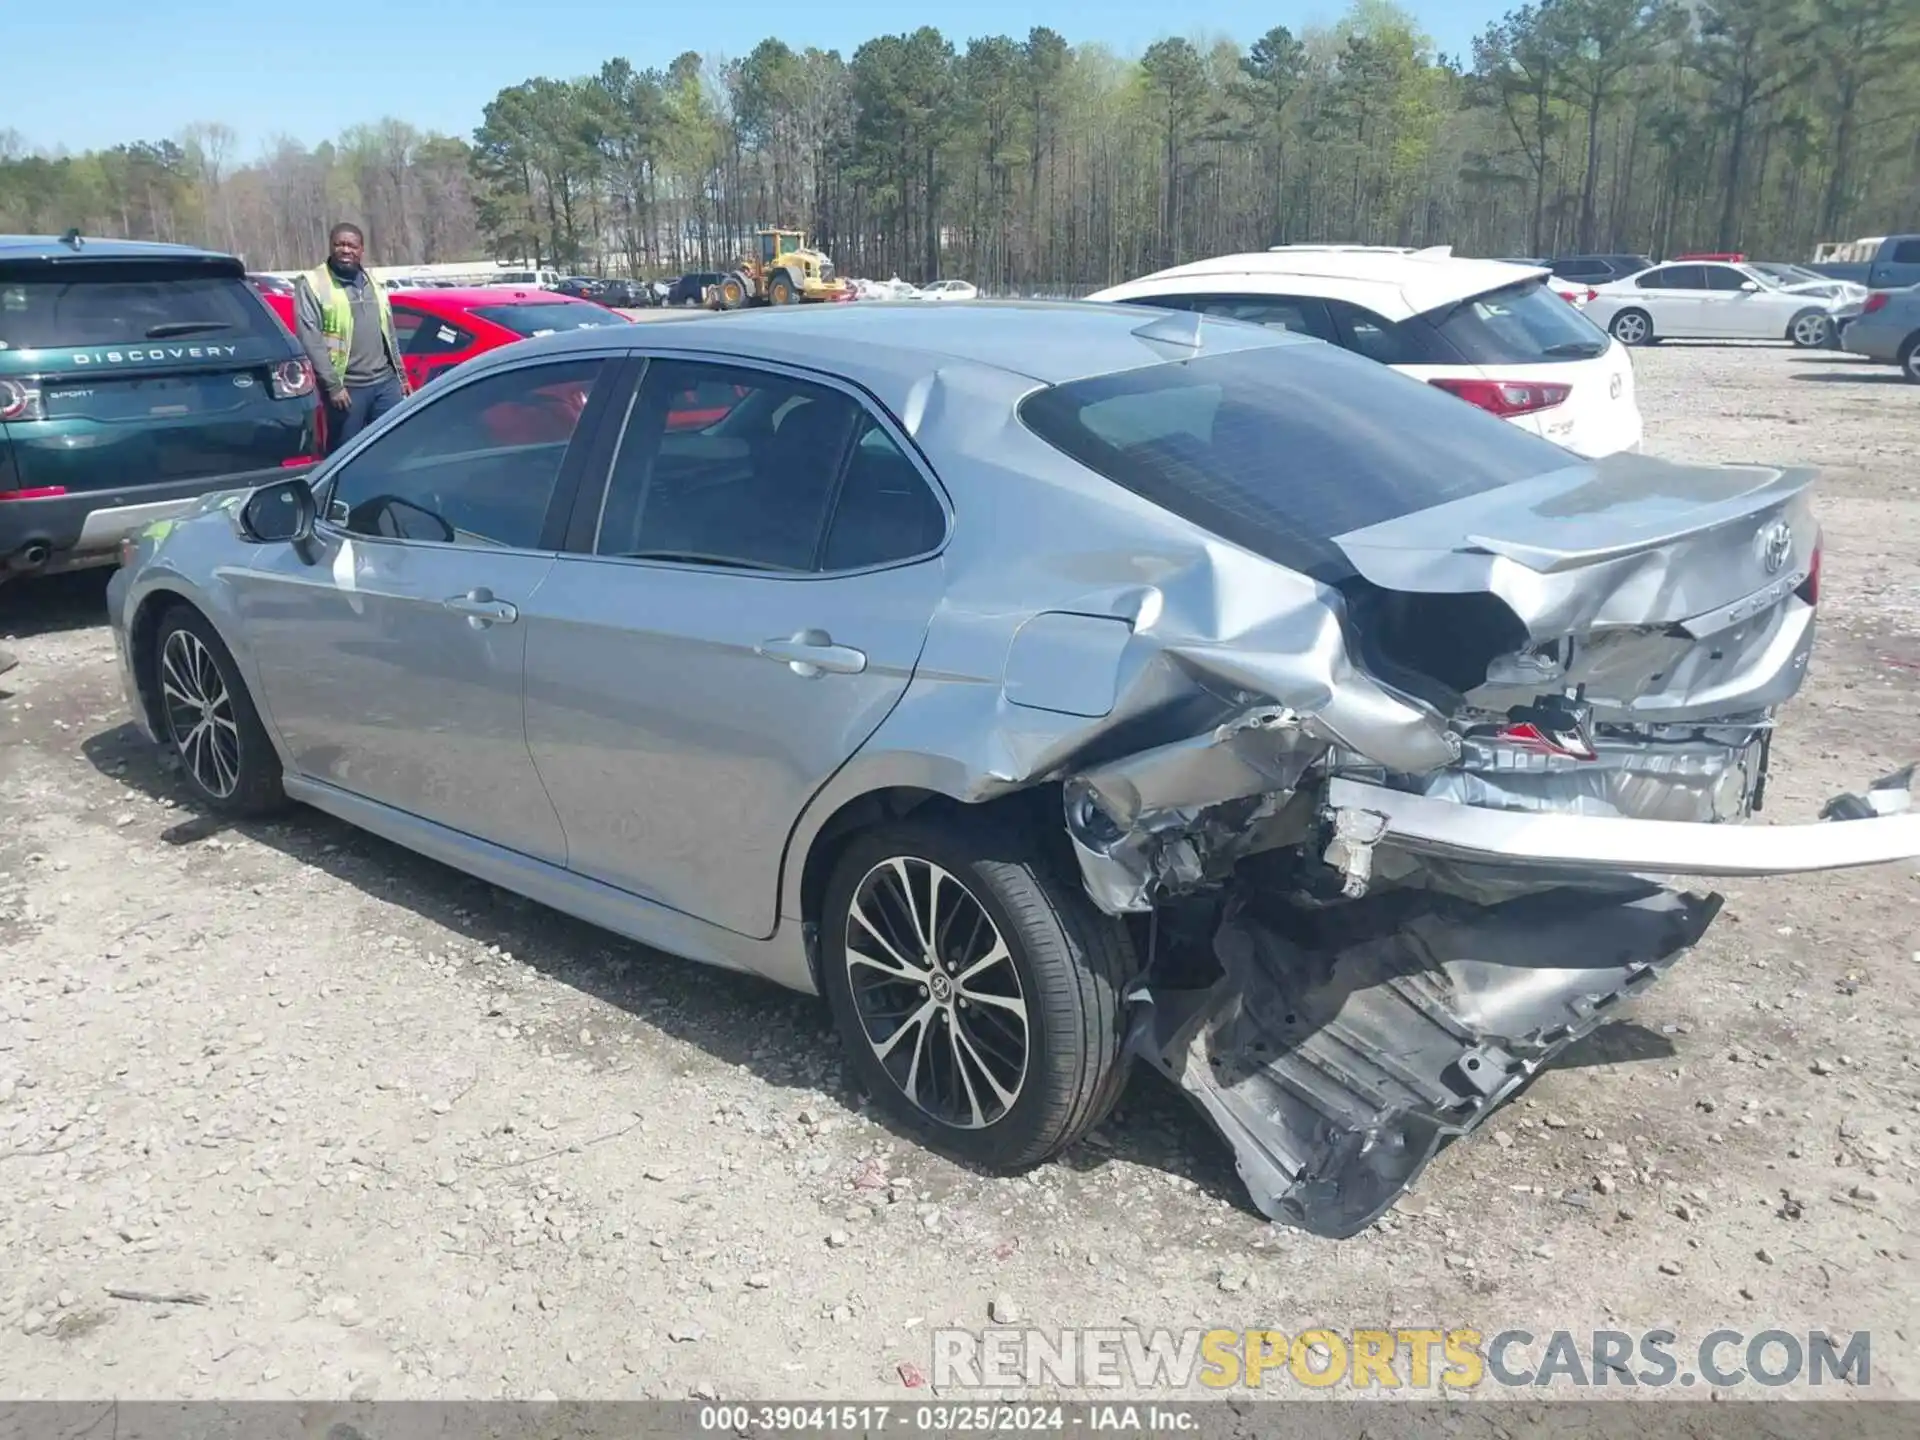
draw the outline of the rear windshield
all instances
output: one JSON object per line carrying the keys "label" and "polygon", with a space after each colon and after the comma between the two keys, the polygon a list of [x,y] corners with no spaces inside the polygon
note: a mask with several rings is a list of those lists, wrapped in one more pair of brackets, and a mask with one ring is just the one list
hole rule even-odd
{"label": "rear windshield", "polygon": [[279,334],[278,322],[241,278],[150,265],[89,268],[0,270],[0,346],[9,349],[85,347],[162,339],[269,337]]}
{"label": "rear windshield", "polygon": [[1301,343],[1246,350],[1132,370],[1039,390],[1021,403],[1019,417],[1040,438],[1111,481],[1220,537],[1330,583],[1352,574],[1331,537],[1568,466],[1568,452],[1426,384],[1328,345]]}
{"label": "rear windshield", "polygon": [[1468,364],[1533,364],[1592,359],[1607,352],[1610,342],[1606,334],[1540,280],[1529,280],[1480,295],[1425,317]]}
{"label": "rear windshield", "polygon": [[475,307],[472,313],[525,337],[624,323],[621,318],[600,307],[588,304],[531,303]]}

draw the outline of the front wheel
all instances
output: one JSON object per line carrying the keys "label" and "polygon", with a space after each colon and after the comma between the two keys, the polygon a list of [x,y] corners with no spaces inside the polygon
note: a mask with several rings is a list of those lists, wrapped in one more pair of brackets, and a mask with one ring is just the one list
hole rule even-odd
{"label": "front wheel", "polygon": [[1905,342],[1899,356],[1899,363],[1903,377],[1911,383],[1920,384],[1920,334],[1916,334]]}
{"label": "front wheel", "polygon": [[820,932],[823,988],[852,1064],[864,1087],[903,1130],[934,1149],[997,1173],[1019,1172],[1068,1147],[1106,1116],[1124,1085],[1124,989],[1135,967],[1125,928],[1095,910],[1079,887],[1060,880],[1030,842],[1012,830],[967,815],[941,826],[908,821],[856,839],[837,866],[827,891]]}
{"label": "front wheel", "polygon": [[158,692],[162,736],[180,758],[183,774],[199,800],[212,810],[231,816],[256,816],[270,813],[285,804],[279,760],[229,650],[203,615],[180,604],[163,616],[153,640],[153,673]]}
{"label": "front wheel", "polygon": [[748,297],[746,286],[739,276],[728,276],[719,283],[718,290],[720,308],[724,310],[738,310],[746,305]]}
{"label": "front wheel", "polygon": [[1833,327],[1830,315],[1820,311],[1808,310],[1795,317],[1788,328],[1788,338],[1797,348],[1825,348],[1831,345],[1833,336]]}
{"label": "front wheel", "polygon": [[1624,345],[1631,347],[1649,344],[1653,333],[1651,318],[1646,312],[1636,309],[1626,309],[1613,316],[1609,329],[1614,338]]}

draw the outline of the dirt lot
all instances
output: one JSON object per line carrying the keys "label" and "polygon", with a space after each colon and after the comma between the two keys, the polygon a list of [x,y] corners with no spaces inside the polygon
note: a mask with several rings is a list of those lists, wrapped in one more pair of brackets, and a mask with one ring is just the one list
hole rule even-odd
{"label": "dirt lot", "polygon": [[[1096,1140],[1027,1179],[985,1180],[893,1139],[845,1086],[817,1003],[624,944],[315,815],[235,829],[209,823],[126,722],[95,575],[0,590],[0,628],[21,662],[0,684],[0,1387],[8,1397],[904,1397],[902,1363],[929,1369],[933,1328],[986,1325],[991,1304],[1037,1327],[1471,1325],[1484,1330],[1672,1326],[1688,1344],[1713,1329],[1873,1331],[1873,1392],[1919,1395],[1915,1167],[1920,1158],[1920,867],[1730,887],[1727,914],[1694,957],[1479,1136],[1444,1153],[1400,1211],[1358,1240],[1333,1244],[1267,1225],[1245,1206],[1227,1151],[1178,1097],[1144,1073]],[[1676,456],[1820,463],[1827,546],[1823,643],[1779,743],[1768,819],[1796,818],[1920,752],[1920,390],[1844,357],[1666,346],[1638,359],[1651,450]],[[205,1304],[112,1299],[107,1288],[205,1296]]]}

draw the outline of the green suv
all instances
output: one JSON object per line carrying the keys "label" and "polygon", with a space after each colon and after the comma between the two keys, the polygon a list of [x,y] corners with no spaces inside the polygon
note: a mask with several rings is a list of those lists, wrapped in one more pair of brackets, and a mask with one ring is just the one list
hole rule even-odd
{"label": "green suv", "polygon": [[237,258],[183,246],[83,238],[71,233],[63,238],[0,235],[0,579],[117,562],[121,541],[210,491],[252,484],[314,462],[321,451],[319,409],[311,367],[281,323],[247,281]]}

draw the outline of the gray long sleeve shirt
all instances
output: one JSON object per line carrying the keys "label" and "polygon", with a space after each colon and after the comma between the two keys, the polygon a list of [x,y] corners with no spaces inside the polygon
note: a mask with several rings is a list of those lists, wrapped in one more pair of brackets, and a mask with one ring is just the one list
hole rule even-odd
{"label": "gray long sleeve shirt", "polygon": [[[353,322],[345,385],[355,388],[381,383],[396,372],[381,329],[378,297],[364,270],[356,274],[352,282],[343,281],[336,270],[333,278],[347,291],[352,310]],[[332,388],[333,371],[322,324],[322,304],[303,275],[295,283],[296,336],[324,388]]]}

